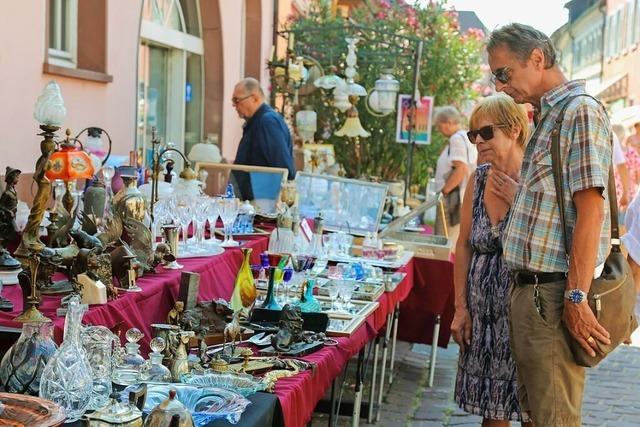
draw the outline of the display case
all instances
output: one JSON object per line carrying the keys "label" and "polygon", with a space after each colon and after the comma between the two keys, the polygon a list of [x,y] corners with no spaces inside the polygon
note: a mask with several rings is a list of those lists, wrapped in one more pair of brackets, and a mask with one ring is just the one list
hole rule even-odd
{"label": "display case", "polygon": [[308,218],[313,218],[321,214],[324,221],[324,229],[330,231],[337,231],[341,230],[351,234],[363,236],[367,233],[377,233],[379,228],[387,192],[387,185],[327,175],[321,175],[298,172],[296,178],[296,185],[299,196],[298,204],[301,215]]}
{"label": "display case", "polygon": [[438,209],[443,209],[441,200],[438,196],[429,199],[407,214],[391,222],[378,236],[385,241],[390,241],[402,245],[405,249],[413,252],[416,257],[423,258],[445,260],[449,260],[453,243],[447,236],[437,235],[433,234],[436,213]]}

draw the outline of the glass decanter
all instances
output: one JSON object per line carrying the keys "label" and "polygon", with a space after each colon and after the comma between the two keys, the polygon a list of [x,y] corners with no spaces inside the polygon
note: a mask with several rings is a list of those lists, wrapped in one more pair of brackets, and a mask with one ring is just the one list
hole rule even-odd
{"label": "glass decanter", "polygon": [[4,355],[0,364],[0,387],[6,392],[23,394],[38,395],[40,387],[40,380],[45,366],[58,348],[52,338],[53,323],[49,322],[25,322],[22,326],[22,332],[18,339]]}
{"label": "glass decanter", "polygon": [[166,346],[165,340],[161,337],[154,337],[149,344],[152,351],[149,355],[149,361],[142,375],[142,379],[146,381],[159,382],[171,382],[172,378],[170,370],[162,364],[163,358],[163,351],[165,350]]}
{"label": "glass decanter", "polygon": [[124,354],[119,355],[116,359],[116,367],[113,373],[112,378],[113,382],[120,385],[131,385],[139,382],[145,360],[139,352],[140,345],[137,342],[145,336],[138,328],[132,328],[127,331],[125,335],[127,342],[125,346]]}
{"label": "glass decanter", "polygon": [[74,295],[69,301],[65,322],[63,343],[44,368],[40,384],[40,397],[53,401],[64,408],[67,414],[67,422],[74,422],[83,415],[90,403],[93,389],[92,370],[80,339],[82,327],[81,320],[89,306],[80,303],[80,296]]}
{"label": "glass decanter", "polygon": [[81,336],[82,344],[86,352],[91,367],[92,373],[93,388],[89,410],[95,410],[104,407],[109,401],[109,397],[112,391],[112,383],[111,379],[113,367],[112,364],[112,354],[113,344],[116,340],[116,336],[107,328],[103,326],[90,326],[83,329]]}

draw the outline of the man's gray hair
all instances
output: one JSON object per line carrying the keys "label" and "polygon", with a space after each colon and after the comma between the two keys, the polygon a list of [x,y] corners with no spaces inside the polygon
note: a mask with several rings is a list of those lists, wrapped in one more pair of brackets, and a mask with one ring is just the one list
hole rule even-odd
{"label": "man's gray hair", "polygon": [[458,110],[453,106],[448,105],[446,106],[442,106],[437,108],[435,112],[435,124],[446,122],[450,122],[458,124],[462,124],[462,117]]}
{"label": "man's gray hair", "polygon": [[249,77],[244,79],[239,82],[239,84],[247,95],[258,93],[263,99],[265,95],[262,89],[258,80]]}
{"label": "man's gray hair", "polygon": [[556,63],[556,53],[552,41],[546,34],[527,25],[516,23],[511,23],[491,32],[486,50],[490,52],[497,47],[505,47],[517,56],[520,60],[525,61],[529,58],[532,51],[537,48],[543,52],[545,59],[545,69],[553,67]]}

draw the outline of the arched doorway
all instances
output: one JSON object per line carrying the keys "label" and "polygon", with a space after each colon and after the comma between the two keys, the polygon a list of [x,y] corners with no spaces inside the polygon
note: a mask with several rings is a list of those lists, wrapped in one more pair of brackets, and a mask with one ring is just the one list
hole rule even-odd
{"label": "arched doorway", "polygon": [[141,19],[138,70],[138,94],[137,147],[142,149],[145,163],[151,164],[151,142],[152,128],[156,129],[157,135],[164,141],[169,142],[188,153],[191,146],[202,141],[204,84],[203,79],[203,61],[204,47],[200,22],[200,9],[198,0],[144,0]]}

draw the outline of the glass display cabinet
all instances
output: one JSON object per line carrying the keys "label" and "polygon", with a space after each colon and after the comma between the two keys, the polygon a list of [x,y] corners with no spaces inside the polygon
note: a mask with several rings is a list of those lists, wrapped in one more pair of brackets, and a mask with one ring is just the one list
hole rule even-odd
{"label": "glass display cabinet", "polygon": [[438,197],[432,197],[407,214],[398,218],[389,224],[378,236],[386,242],[394,242],[401,245],[407,250],[414,252],[414,256],[422,258],[445,260],[449,260],[452,247],[455,243],[450,241],[447,235],[434,235],[433,233],[437,209],[443,209],[442,200]]}
{"label": "glass display cabinet", "polygon": [[299,209],[302,216],[309,218],[314,218],[320,213],[323,219],[324,229],[330,231],[344,231],[350,234],[363,236],[367,233],[378,233],[388,188],[387,185],[327,175],[320,175],[303,172],[298,172],[296,176],[296,185],[299,196]]}

